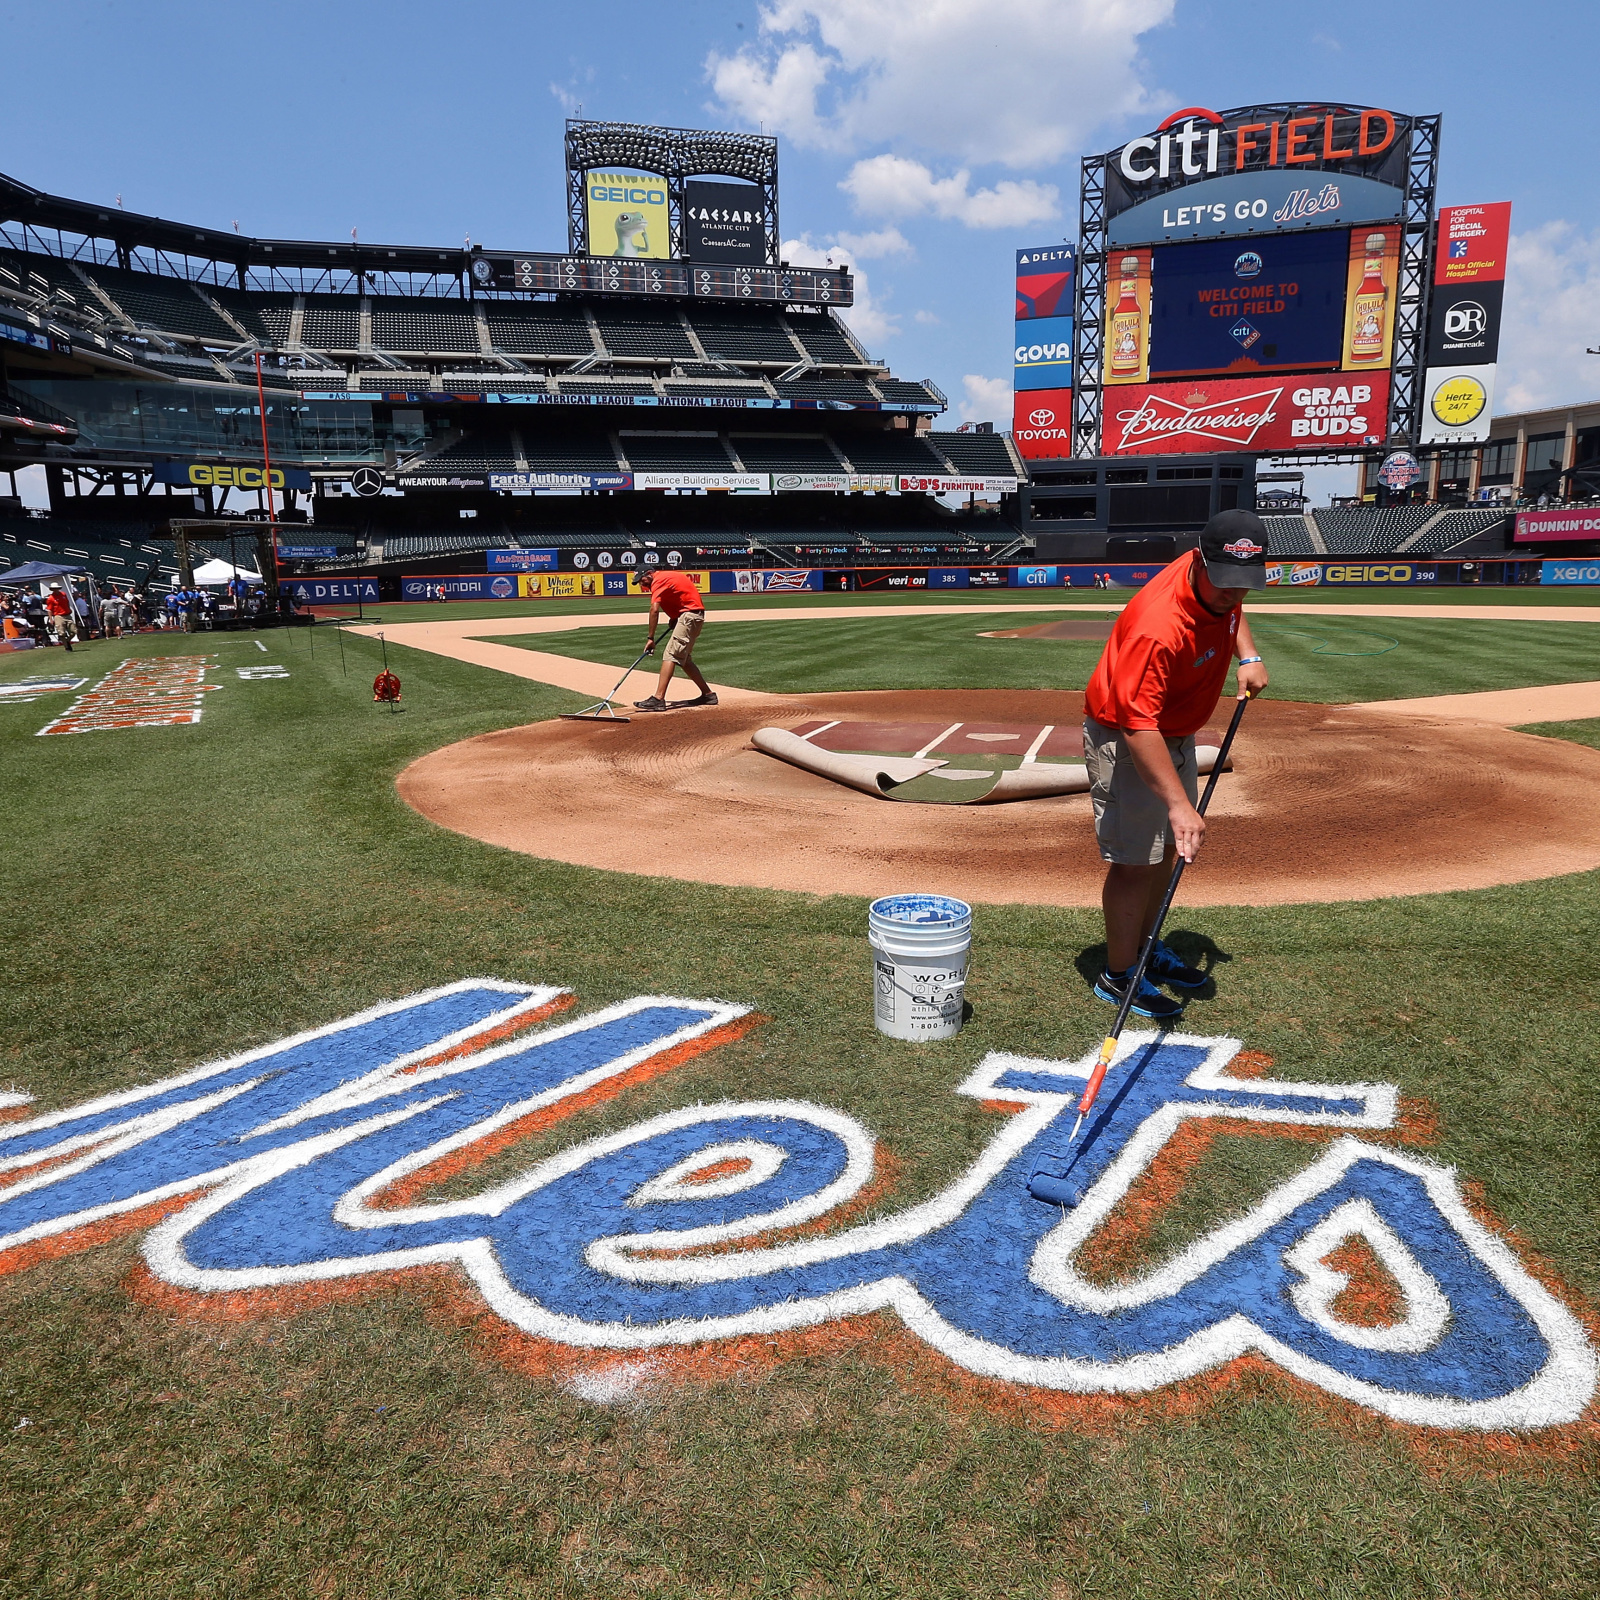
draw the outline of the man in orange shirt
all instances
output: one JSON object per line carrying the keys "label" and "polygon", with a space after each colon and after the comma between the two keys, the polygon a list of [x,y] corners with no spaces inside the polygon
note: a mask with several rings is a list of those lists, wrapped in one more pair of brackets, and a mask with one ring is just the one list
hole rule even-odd
{"label": "man in orange shirt", "polygon": [[701,691],[697,698],[672,703],[673,708],[698,705],[717,706],[718,699],[692,659],[692,650],[705,621],[704,602],[693,580],[686,573],[647,568],[639,573],[639,588],[650,596],[648,648],[654,649],[660,613],[665,613],[671,625],[655,695],[636,703],[637,710],[662,711],[670,708],[664,697],[675,670],[680,665]]}
{"label": "man in orange shirt", "polygon": [[[1267,529],[1254,512],[1231,510],[1213,516],[1200,537],[1199,548],[1171,563],[1126,606],[1116,624],[1086,691],[1085,752],[1101,856],[1109,864],[1102,897],[1107,939],[1107,965],[1093,987],[1099,999],[1121,1004],[1141,947],[1154,925],[1176,853],[1191,862],[1204,841],[1207,824],[1196,808],[1198,788],[1194,737],[1215,710],[1234,657],[1238,656],[1237,696],[1250,698],[1267,687],[1268,675],[1240,606],[1248,591],[1266,586]],[[1206,974],[1186,964],[1164,942],[1157,942],[1131,1008],[1141,1016],[1168,1021],[1182,1015],[1183,1004],[1162,992],[1151,979],[1188,990],[1204,986]]]}
{"label": "man in orange shirt", "polygon": [[49,630],[59,644],[64,645],[69,652],[73,648],[74,626],[72,602],[60,583],[52,583],[44,601]]}

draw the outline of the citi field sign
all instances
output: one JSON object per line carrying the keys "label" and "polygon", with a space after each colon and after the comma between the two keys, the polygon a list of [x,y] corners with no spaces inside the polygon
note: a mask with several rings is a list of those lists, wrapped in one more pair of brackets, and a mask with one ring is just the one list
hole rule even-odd
{"label": "citi field sign", "polygon": [[1377,107],[1299,103],[1245,107],[1223,112],[1193,105],[1171,113],[1151,132],[1134,138],[1102,157],[1108,244],[1115,246],[1175,239],[1266,233],[1304,227],[1336,227],[1401,217],[1412,124],[1410,117]]}
{"label": "citi field sign", "polygon": [[[1397,1085],[1263,1078],[1239,1058],[1239,1041],[1169,1033],[1126,1036],[1078,1151],[1085,1199],[1071,1212],[1033,1200],[1026,1179],[1041,1155],[1063,1145],[1095,1056],[1072,1062],[990,1053],[952,1091],[1004,1113],[971,1164],[934,1195],[860,1219],[851,1213],[882,1163],[876,1134],[848,1111],[798,1099],[694,1103],[572,1139],[463,1195],[439,1193],[442,1180],[556,1122],[738,1037],[758,1020],[743,1005],[645,995],[564,1020],[574,997],[561,989],[474,979],[433,989],[154,1083],[5,1123],[0,1143],[0,1270],[39,1268],[121,1231],[140,1231],[149,1272],[194,1297],[331,1284],[429,1266],[451,1270],[510,1328],[593,1356],[781,1333],[881,1311],[976,1377],[1077,1394],[1148,1393],[1254,1354],[1310,1386],[1398,1422],[1468,1430],[1529,1430],[1581,1417],[1595,1391],[1595,1357],[1582,1323],[1466,1201],[1458,1173],[1407,1149]],[[1249,1207],[1145,1274],[1109,1285],[1084,1269],[1085,1245],[1180,1132],[1198,1121],[1316,1134],[1303,1166]],[[1350,1314],[1351,1254],[1381,1265],[1393,1303],[1380,1320]],[[9,1091],[0,1106],[21,1113],[29,1096]]]}

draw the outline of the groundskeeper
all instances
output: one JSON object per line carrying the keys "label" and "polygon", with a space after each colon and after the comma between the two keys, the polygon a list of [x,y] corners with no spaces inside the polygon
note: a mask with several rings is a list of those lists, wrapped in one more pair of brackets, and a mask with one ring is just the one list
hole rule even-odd
{"label": "groundskeeper", "polygon": [[650,596],[647,650],[655,646],[660,613],[666,613],[671,629],[663,656],[655,695],[634,704],[642,711],[662,711],[670,708],[664,696],[676,668],[680,666],[700,690],[699,697],[673,703],[673,707],[718,705],[718,700],[692,658],[692,650],[705,621],[704,601],[693,580],[685,573],[648,568],[638,575],[639,588]]}
{"label": "groundskeeper", "polygon": [[[1195,550],[1171,563],[1130,601],[1118,619],[1087,687],[1084,742],[1099,849],[1108,866],[1102,897],[1107,941],[1106,965],[1093,987],[1097,997],[1120,1006],[1144,940],[1153,929],[1176,853],[1191,862],[1205,839],[1206,821],[1199,813],[1195,736],[1214,712],[1236,655],[1238,698],[1252,697],[1267,687],[1268,675],[1240,606],[1248,591],[1266,587],[1267,529],[1254,512],[1230,509],[1210,519]],[[1131,1008],[1141,1016],[1164,1021],[1181,1015],[1184,1005],[1157,987],[1158,982],[1188,990],[1203,987],[1207,975],[1183,962],[1164,942],[1156,943]]]}

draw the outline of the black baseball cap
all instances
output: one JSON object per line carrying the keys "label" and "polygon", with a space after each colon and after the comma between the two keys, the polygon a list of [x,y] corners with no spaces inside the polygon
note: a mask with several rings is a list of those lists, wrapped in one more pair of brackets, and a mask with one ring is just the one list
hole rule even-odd
{"label": "black baseball cap", "polygon": [[1262,519],[1250,510],[1234,509],[1220,512],[1211,518],[1200,535],[1199,547],[1210,581],[1220,588],[1264,589],[1267,585],[1265,562],[1269,546],[1268,532]]}

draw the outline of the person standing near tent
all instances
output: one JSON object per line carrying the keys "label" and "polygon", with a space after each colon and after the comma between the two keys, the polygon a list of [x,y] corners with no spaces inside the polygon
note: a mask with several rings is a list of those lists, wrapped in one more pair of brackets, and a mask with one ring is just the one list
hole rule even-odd
{"label": "person standing near tent", "polygon": [[719,701],[691,656],[705,620],[704,601],[692,578],[685,573],[646,568],[638,574],[639,589],[650,597],[647,648],[654,649],[660,613],[665,613],[671,626],[654,696],[635,703],[637,710],[662,711],[669,708],[664,696],[676,668],[680,666],[701,691],[698,698],[675,702],[675,706],[716,706]]}
{"label": "person standing near tent", "polygon": [[72,602],[59,582],[53,582],[49,586],[44,605],[49,631],[56,641],[70,651],[73,647],[74,625]]}
{"label": "person standing near tent", "polygon": [[[1105,967],[1093,986],[1098,999],[1121,1005],[1143,944],[1155,924],[1176,855],[1192,862],[1206,836],[1206,821],[1197,810],[1198,776],[1194,737],[1215,710],[1235,655],[1238,698],[1254,697],[1267,687],[1268,674],[1240,606],[1247,593],[1266,586],[1267,529],[1253,511],[1231,510],[1214,515],[1200,536],[1199,548],[1179,557],[1140,590],[1120,614],[1085,693],[1084,747],[1100,854],[1108,865],[1102,896],[1107,948]],[[1207,977],[1158,940],[1131,1008],[1140,1015],[1160,1021],[1176,1020],[1184,1007],[1149,980],[1191,990],[1203,986]]]}

